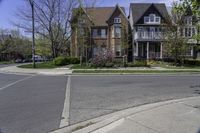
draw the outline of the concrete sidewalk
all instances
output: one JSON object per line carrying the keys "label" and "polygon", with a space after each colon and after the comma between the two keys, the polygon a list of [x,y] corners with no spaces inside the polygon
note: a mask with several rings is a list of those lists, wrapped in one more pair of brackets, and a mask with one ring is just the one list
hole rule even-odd
{"label": "concrete sidewalk", "polygon": [[106,126],[100,129],[93,132],[94,133],[200,133],[200,97],[197,98],[187,99],[177,102],[168,104],[158,107],[144,111],[125,117]]}
{"label": "concrete sidewalk", "polygon": [[[73,133],[200,133],[200,97],[192,97],[190,98],[181,99],[177,100],[173,100],[145,105],[137,107],[127,109],[117,112],[86,121],[81,124],[72,125],[68,127],[64,127],[55,131],[50,132],[53,133],[71,133],[73,130]],[[81,127],[83,129],[78,129]]]}
{"label": "concrete sidewalk", "polygon": [[28,74],[36,74],[51,75],[62,75],[71,74],[72,72],[73,71],[68,68],[63,68],[47,69],[32,69],[18,68],[16,64],[15,66],[11,66],[0,68],[0,72],[7,73],[13,73]]}

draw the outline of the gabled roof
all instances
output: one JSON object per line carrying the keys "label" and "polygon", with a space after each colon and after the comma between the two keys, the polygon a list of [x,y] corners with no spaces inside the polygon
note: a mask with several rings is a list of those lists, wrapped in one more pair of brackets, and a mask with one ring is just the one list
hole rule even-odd
{"label": "gabled roof", "polygon": [[114,8],[113,12],[108,19],[110,19],[117,9],[120,11],[127,21],[128,21],[128,19],[125,12],[125,8],[124,7],[120,7],[118,4],[115,6],[115,10]]}
{"label": "gabled roof", "polygon": [[130,5],[130,9],[132,12],[133,13],[129,15],[132,15],[133,20],[134,24],[137,23],[137,22],[145,13],[152,5],[155,7],[162,16],[163,18],[167,20],[169,15],[168,14],[167,8],[166,7],[164,3],[131,3]]}
{"label": "gabled roof", "polygon": [[[86,8],[82,8],[86,14],[96,27],[97,26],[105,26],[109,25],[107,23],[107,21],[111,16],[116,9],[118,5],[115,7],[98,7]],[[120,8],[123,12],[125,15],[125,8],[121,7]]]}

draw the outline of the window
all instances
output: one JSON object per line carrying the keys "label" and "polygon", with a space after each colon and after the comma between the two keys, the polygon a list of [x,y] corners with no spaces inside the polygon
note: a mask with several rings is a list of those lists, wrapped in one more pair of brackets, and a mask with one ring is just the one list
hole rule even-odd
{"label": "window", "polygon": [[185,19],[185,24],[190,25],[192,25],[192,21],[193,21],[191,16],[187,16]]}
{"label": "window", "polygon": [[117,57],[121,56],[121,45],[117,44],[119,45],[116,45],[116,55]]}
{"label": "window", "polygon": [[188,28],[188,36],[191,37],[192,35],[192,33],[191,28]]}
{"label": "window", "polygon": [[114,23],[118,23],[117,24],[121,23],[121,18],[117,17],[115,18],[114,19]]}
{"label": "window", "polygon": [[150,14],[149,17],[150,18],[150,22],[154,22],[154,17],[155,15],[154,14]]}
{"label": "window", "polygon": [[86,21],[84,20],[86,19],[80,18],[78,20],[79,25],[80,24],[85,24]]}
{"label": "window", "polygon": [[82,37],[85,33],[84,28],[80,28],[80,35],[82,35]]}
{"label": "window", "polygon": [[106,29],[101,29],[101,38],[106,38]]}
{"label": "window", "polygon": [[196,28],[192,27],[188,27],[183,30],[185,31],[183,35],[185,37],[191,37],[195,35],[196,33]]}
{"label": "window", "polygon": [[144,17],[144,23],[149,23],[149,17]]}
{"label": "window", "polygon": [[150,14],[149,16],[145,16],[144,19],[144,23],[160,23],[161,20],[162,19],[154,14]]}
{"label": "window", "polygon": [[160,23],[160,17],[156,17],[156,22],[159,23]]}
{"label": "window", "polygon": [[115,27],[115,36],[116,38],[120,38],[121,36],[121,28],[119,27]]}
{"label": "window", "polygon": [[93,29],[92,32],[93,37],[97,37],[97,29]]}
{"label": "window", "polygon": [[194,28],[192,28],[192,36],[196,35],[196,29]]}

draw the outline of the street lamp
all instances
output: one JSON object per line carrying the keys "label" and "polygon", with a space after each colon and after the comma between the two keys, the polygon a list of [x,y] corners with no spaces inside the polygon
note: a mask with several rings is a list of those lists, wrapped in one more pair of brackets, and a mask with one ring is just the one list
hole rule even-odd
{"label": "street lamp", "polygon": [[32,16],[32,54],[33,68],[36,68],[35,61],[35,20],[34,7],[34,0],[29,0],[30,6],[31,4]]}

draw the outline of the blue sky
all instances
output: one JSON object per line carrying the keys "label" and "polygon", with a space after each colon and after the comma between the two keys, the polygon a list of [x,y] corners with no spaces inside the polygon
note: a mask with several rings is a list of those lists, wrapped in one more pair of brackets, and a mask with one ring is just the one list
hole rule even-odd
{"label": "blue sky", "polygon": [[[9,22],[11,21],[15,21],[16,19],[16,13],[17,9],[23,6],[24,4],[24,0],[3,0],[0,5],[0,28],[4,28],[2,29],[9,28],[9,29],[16,28]],[[139,3],[144,2],[153,3],[151,2],[158,3],[166,3],[167,7],[168,5],[169,7],[173,0],[97,0],[97,5],[102,6],[113,6],[117,4],[117,3],[121,6],[127,7],[125,8],[128,9],[130,3],[135,3],[133,2]]]}

